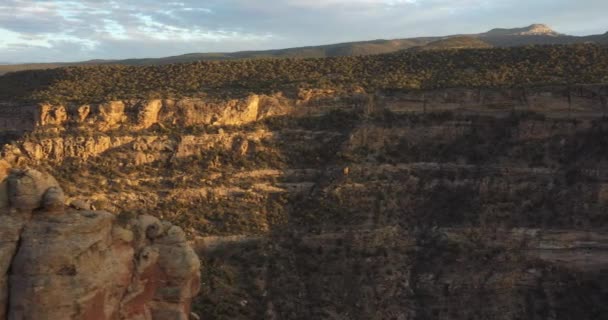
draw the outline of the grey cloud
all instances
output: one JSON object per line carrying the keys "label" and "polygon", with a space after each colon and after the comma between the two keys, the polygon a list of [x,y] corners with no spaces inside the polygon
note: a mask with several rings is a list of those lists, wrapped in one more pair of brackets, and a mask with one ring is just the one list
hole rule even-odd
{"label": "grey cloud", "polygon": [[54,8],[47,6],[40,5],[40,6],[29,5],[21,1],[7,0],[4,3],[0,3],[0,27],[13,31],[31,34],[50,32],[57,32],[61,31],[62,19],[58,15]]}

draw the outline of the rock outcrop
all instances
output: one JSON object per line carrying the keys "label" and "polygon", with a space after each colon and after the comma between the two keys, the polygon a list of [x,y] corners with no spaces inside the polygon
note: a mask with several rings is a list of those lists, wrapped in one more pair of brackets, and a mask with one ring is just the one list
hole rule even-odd
{"label": "rock outcrop", "polygon": [[[65,207],[63,191],[52,176],[30,169],[11,171],[8,177],[0,177],[3,182],[0,186],[0,319],[61,320],[65,319],[82,320],[127,319],[137,320],[156,319],[189,319],[191,299],[198,293],[200,284],[200,262],[188,243],[183,229],[149,216],[141,216],[134,218],[123,216],[116,217],[108,212],[76,209]],[[0,170],[4,176],[6,170]]]}
{"label": "rock outcrop", "polygon": [[519,28],[512,28],[508,29],[500,28],[493,29],[485,33],[480,34],[481,37],[504,36],[509,36],[513,37],[516,36],[548,36],[555,37],[564,35],[555,31],[548,26],[544,24],[533,24],[527,27]]}
{"label": "rock outcrop", "polygon": [[61,130],[85,128],[103,132],[120,129],[137,131],[147,129],[156,124],[164,126],[223,125],[240,125],[249,123],[272,116],[286,114],[290,108],[290,104],[282,94],[269,95],[252,95],[243,98],[220,101],[197,98],[106,101],[98,104],[82,105],[71,104],[67,105],[43,103],[36,105],[17,105],[5,103],[0,103],[0,132],[21,132],[31,131],[37,128],[55,128]]}

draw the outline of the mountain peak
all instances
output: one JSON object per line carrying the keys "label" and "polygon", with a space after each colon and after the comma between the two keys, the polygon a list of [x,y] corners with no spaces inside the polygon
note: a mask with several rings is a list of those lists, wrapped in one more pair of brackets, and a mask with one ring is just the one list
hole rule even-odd
{"label": "mountain peak", "polygon": [[493,29],[481,35],[488,36],[558,36],[561,34],[551,29],[548,25],[543,24],[533,24],[527,27],[519,28],[513,28],[509,29],[499,28]]}
{"label": "mountain peak", "polygon": [[558,33],[553,30],[548,26],[544,24],[533,24],[527,27],[526,26],[525,31],[524,31],[519,34],[524,35],[559,35],[559,33]]}

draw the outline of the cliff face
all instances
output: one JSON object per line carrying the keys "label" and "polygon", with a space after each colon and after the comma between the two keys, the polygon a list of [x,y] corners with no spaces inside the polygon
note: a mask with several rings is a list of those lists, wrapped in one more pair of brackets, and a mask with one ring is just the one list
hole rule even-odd
{"label": "cliff face", "polygon": [[191,301],[200,288],[200,263],[197,256],[187,243],[183,229],[149,216],[141,216],[129,221],[124,216],[117,218],[109,212],[65,207],[63,192],[53,177],[30,169],[13,171],[3,179],[2,191],[3,196],[0,209],[0,319],[100,319],[189,319]]}
{"label": "cliff face", "polygon": [[147,129],[156,124],[185,126],[200,125],[241,125],[263,119],[269,116],[285,114],[288,110],[282,107],[285,99],[280,95],[269,96],[251,95],[245,98],[216,101],[208,101],[197,99],[162,100],[158,99],[150,100],[112,101],[89,105],[58,105],[48,104],[26,105],[18,105],[7,103],[0,105],[1,130],[5,132],[10,131],[23,132],[41,128],[73,129],[80,128],[102,132],[123,128],[131,130],[140,130]]}
{"label": "cliff face", "polygon": [[608,91],[601,85],[507,89],[452,89],[435,91],[366,93],[357,89],[344,92],[325,90],[303,90],[296,95],[252,96],[238,100],[118,101],[92,106],[39,106],[32,121],[36,129],[3,148],[3,158],[12,165],[26,165],[52,170],[72,200],[89,198],[97,209],[155,215],[183,228],[202,260],[202,291],[192,307],[206,319],[572,319],[597,319],[608,313],[605,307],[608,259],[605,211],[608,207],[606,98]]}

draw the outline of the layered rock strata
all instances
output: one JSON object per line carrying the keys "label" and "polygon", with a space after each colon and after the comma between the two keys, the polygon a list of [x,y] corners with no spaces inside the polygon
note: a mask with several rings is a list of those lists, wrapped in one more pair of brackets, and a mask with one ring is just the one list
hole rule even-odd
{"label": "layered rock strata", "polygon": [[205,319],[450,319],[602,319],[608,311],[605,305],[608,263],[606,231],[608,203],[608,123],[606,119],[606,85],[583,85],[528,88],[481,89],[459,88],[429,91],[367,93],[312,89],[302,90],[295,96],[259,96],[258,115],[253,117],[256,98],[216,100],[197,99],[103,102],[88,107],[66,105],[68,120],[59,112],[48,111],[44,121],[32,118],[37,128],[4,148],[2,157],[13,165],[25,164],[53,172],[68,195],[77,197],[66,199],[77,212],[97,209],[153,215],[183,228],[205,262],[199,297],[192,307]]}

